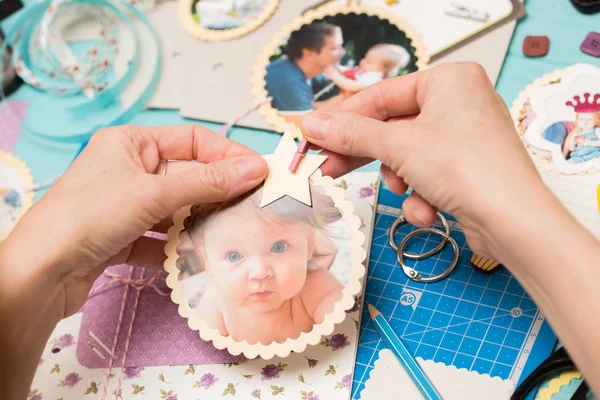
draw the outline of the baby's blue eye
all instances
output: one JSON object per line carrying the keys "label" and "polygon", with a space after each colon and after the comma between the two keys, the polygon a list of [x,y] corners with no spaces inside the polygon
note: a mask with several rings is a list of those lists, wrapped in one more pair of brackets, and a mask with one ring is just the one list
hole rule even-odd
{"label": "baby's blue eye", "polygon": [[288,245],[287,243],[280,241],[279,241],[275,243],[272,248],[272,252],[277,253],[282,253],[287,249]]}
{"label": "baby's blue eye", "polygon": [[227,255],[227,257],[228,261],[234,263],[239,261],[240,259],[241,261],[242,256],[239,252],[235,252],[229,252]]}

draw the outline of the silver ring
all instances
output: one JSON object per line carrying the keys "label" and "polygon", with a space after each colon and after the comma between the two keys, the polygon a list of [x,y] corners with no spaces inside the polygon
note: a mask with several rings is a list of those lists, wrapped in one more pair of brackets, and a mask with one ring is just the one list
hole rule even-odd
{"label": "silver ring", "polygon": [[161,160],[159,163],[159,165],[156,172],[156,175],[164,176],[166,175],[169,162],[168,160]]}
{"label": "silver ring", "polygon": [[[449,276],[458,264],[459,254],[460,251],[457,242],[451,237],[440,230],[433,228],[421,228],[406,235],[399,245],[398,258],[399,263],[405,273],[409,279],[417,282],[428,283],[439,281]],[[440,235],[444,240],[444,242],[449,242],[452,246],[454,250],[454,257],[449,267],[444,271],[438,275],[427,277],[422,276],[414,269],[408,266],[404,263],[403,250],[409,240],[420,233],[430,233]]]}
{"label": "silver ring", "polygon": [[[445,235],[443,235],[443,239],[441,243],[433,249],[421,254],[410,253],[408,252],[403,252],[403,256],[408,259],[415,260],[420,260],[431,257],[432,255],[436,254],[444,249],[447,244],[449,240],[450,234],[450,227],[448,222],[446,218],[440,212],[436,213],[437,217],[443,225],[445,231]],[[400,215],[392,225],[388,233],[389,241],[391,247],[397,252],[399,248],[395,241],[395,235],[397,231],[399,226],[406,221],[403,211]]]}

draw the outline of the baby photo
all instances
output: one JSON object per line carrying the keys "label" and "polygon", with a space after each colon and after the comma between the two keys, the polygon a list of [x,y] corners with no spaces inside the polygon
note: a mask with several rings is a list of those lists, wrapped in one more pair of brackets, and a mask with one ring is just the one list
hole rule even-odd
{"label": "baby photo", "polygon": [[536,162],[541,166],[562,174],[581,174],[600,170],[600,68],[586,64],[579,64],[562,71],[555,72],[542,80],[527,93],[517,119],[519,132]]}
{"label": "baby photo", "polygon": [[326,195],[322,187],[311,184],[312,208],[287,196],[260,209],[262,187],[224,204],[192,206],[191,214],[184,222],[184,230],[179,233],[180,243],[177,248],[179,276],[185,297],[201,319],[211,328],[236,341],[246,341],[250,344],[282,343],[289,339],[296,339],[304,332],[310,332],[314,326],[322,323],[326,315],[333,312],[335,303],[342,299],[342,290],[346,286],[352,269],[351,258],[352,240],[345,221],[330,196]]}
{"label": "baby photo", "polygon": [[262,17],[273,0],[194,0],[192,3],[192,17],[199,25],[206,29],[223,30],[235,28],[249,24]]}
{"label": "baby photo", "polygon": [[304,114],[313,110],[326,110],[335,106],[348,97],[380,81],[417,70],[417,59],[411,39],[396,25],[385,19],[375,16],[351,13],[345,14],[340,13],[315,20],[292,32],[273,53],[264,73],[265,88],[272,101],[271,106],[277,110],[278,115],[290,123],[298,124]]}
{"label": "baby photo", "polygon": [[572,108],[575,114],[574,120],[554,122],[541,133],[543,138],[553,143],[560,145],[562,150],[562,154],[566,161],[571,164],[579,164],[588,162],[596,159],[600,160],[600,93],[585,93],[581,95],[576,95],[571,99],[565,103],[565,106]]}

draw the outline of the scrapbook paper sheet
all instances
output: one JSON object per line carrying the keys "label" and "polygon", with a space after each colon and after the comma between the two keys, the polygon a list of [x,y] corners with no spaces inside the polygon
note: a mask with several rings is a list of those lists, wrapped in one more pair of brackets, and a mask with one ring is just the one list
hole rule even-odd
{"label": "scrapbook paper sheet", "polygon": [[[235,362],[241,361],[245,358],[232,356],[225,351],[219,351],[210,343],[199,339],[197,334],[188,327],[186,321],[179,316],[176,305],[169,298],[153,288],[146,288],[141,294],[126,360],[126,367],[165,365],[208,364]],[[124,288],[123,284],[114,284],[87,300],[83,308],[81,327],[77,349],[77,358],[81,365],[90,368],[106,368],[109,364],[109,352],[104,346],[111,350],[117,326]],[[127,334],[127,330],[132,316],[135,291],[130,290],[127,301],[118,343],[115,353],[116,361],[115,366],[120,366]],[[170,293],[165,283],[166,273],[161,271],[157,281],[158,289],[164,293]],[[126,264],[109,268],[111,272],[126,277],[130,268]],[[103,274],[93,286],[97,287],[112,279]],[[140,278],[141,269],[136,267],[134,278]],[[168,339],[174,335],[177,341]]]}
{"label": "scrapbook paper sheet", "polygon": [[598,204],[597,188],[600,184],[600,174],[590,175],[563,176],[550,173],[546,171],[540,171],[542,178],[546,184],[555,195],[575,218],[578,222],[594,235],[600,239],[600,212]]}
{"label": "scrapbook paper sheet", "polygon": [[21,127],[21,122],[23,121],[27,107],[27,103],[22,101],[8,101],[0,105],[0,150],[8,152],[12,152],[15,148]]}
{"label": "scrapbook paper sheet", "polygon": [[[398,14],[407,19],[417,30],[422,37],[429,55],[434,55],[472,35],[488,26],[509,16],[513,10],[512,0],[462,0],[458,1],[442,0],[431,0],[425,3],[421,0],[403,0],[384,5],[381,0],[363,0],[360,5],[379,7]],[[445,10],[449,8],[454,3],[475,9],[488,16],[485,21],[454,17],[446,14]],[[327,4],[333,6],[346,5],[346,0],[334,0]]]}
{"label": "scrapbook paper sheet", "polygon": [[[350,398],[356,351],[358,343],[358,329],[362,300],[358,299],[356,307],[348,312],[348,316],[342,324],[337,325],[334,333],[325,337],[319,345],[308,347],[304,353],[292,353],[287,359],[275,358],[267,361],[259,359],[236,363],[208,365],[189,364],[176,366],[133,366],[125,368],[120,394],[123,399],[137,398],[184,399],[209,399],[228,398],[261,399],[274,398],[346,400]],[[108,368],[88,368],[79,363],[76,354],[78,346],[87,346],[86,340],[79,334],[85,314],[78,313],[58,325],[44,351],[30,393],[30,397],[39,398],[88,399],[102,399],[107,382],[106,375]],[[379,178],[378,173],[354,173],[336,181],[337,186],[345,190],[347,199],[355,205],[355,213],[362,221],[361,230],[368,239],[364,248],[369,250]],[[108,394],[117,393],[120,367],[112,368],[107,390]],[[143,318],[141,324],[156,323]],[[151,348],[155,345],[149,341],[144,345]],[[140,325],[134,325],[133,335]],[[147,350],[149,358],[153,353]]]}
{"label": "scrapbook paper sheet", "polygon": [[[445,365],[440,362],[436,363],[430,360],[416,359],[431,382],[445,400],[508,400],[514,388],[514,383],[509,380],[503,380],[497,377],[493,378],[489,375]],[[387,349],[379,351],[379,358],[376,362],[364,389],[361,394],[361,400],[372,400],[401,398],[405,400],[419,400],[423,398],[418,389],[412,381],[406,371],[392,352]]]}

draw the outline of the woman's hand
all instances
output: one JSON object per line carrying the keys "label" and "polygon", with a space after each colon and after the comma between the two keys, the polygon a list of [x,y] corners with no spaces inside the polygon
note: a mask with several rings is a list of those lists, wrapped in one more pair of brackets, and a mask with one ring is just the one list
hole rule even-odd
{"label": "woman's hand", "polygon": [[543,185],[516,132],[506,106],[494,89],[483,68],[475,64],[447,65],[385,81],[364,90],[345,102],[332,113],[309,113],[302,121],[302,132],[311,143],[326,149],[329,158],[322,167],[324,175],[340,176],[377,158],[382,161],[381,173],[390,189],[398,193],[404,193],[410,185],[414,190],[404,204],[404,210],[409,222],[422,226],[433,224],[436,208],[453,214],[462,223],[472,249],[482,255],[499,257],[486,237],[485,221],[495,217],[492,210],[513,207],[516,200],[523,205],[531,192],[543,192]]}
{"label": "woman's hand", "polygon": [[[82,306],[93,283],[107,266],[122,263],[161,268],[165,258],[163,241],[141,236],[149,230],[165,232],[171,224],[171,215],[179,208],[188,204],[218,202],[237,196],[261,183],[267,172],[263,158],[250,149],[199,126],[156,127],[152,128],[124,126],[102,130],[96,133],[80,156],[52,188],[24,215],[11,234],[0,246],[0,323],[3,327],[0,343],[0,354],[17,358],[17,363],[22,364],[26,355],[35,361],[23,378],[31,377],[45,341],[58,321],[74,313]],[[200,162],[184,161],[169,163],[165,175],[155,174],[162,160],[196,160]]]}
{"label": "woman's hand", "polygon": [[600,293],[596,285],[600,278],[600,245],[597,239],[579,225],[544,185],[518,136],[506,107],[480,66],[454,63],[382,82],[355,95],[334,112],[308,114],[302,122],[303,133],[313,144],[326,149],[329,157],[322,167],[324,174],[339,176],[374,159],[382,160],[382,172],[388,186],[397,193],[403,193],[409,184],[414,190],[403,205],[407,220],[418,225],[430,225],[434,220],[436,208],[448,212],[460,221],[472,251],[496,259],[509,268],[544,313],[593,389],[600,394],[600,343],[597,339],[600,319],[589,317],[600,313]]}

